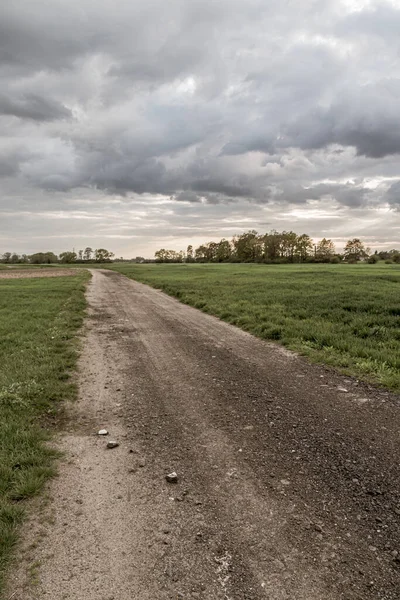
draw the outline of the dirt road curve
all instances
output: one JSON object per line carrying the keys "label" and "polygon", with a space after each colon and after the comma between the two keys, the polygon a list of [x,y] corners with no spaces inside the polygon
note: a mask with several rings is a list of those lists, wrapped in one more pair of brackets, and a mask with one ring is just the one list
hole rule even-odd
{"label": "dirt road curve", "polygon": [[[286,352],[113,272],[94,271],[88,294],[91,312],[85,349],[81,364],[81,397],[63,445],[68,457],[51,489],[52,499],[44,513],[54,517],[53,525],[31,524],[25,544],[25,559],[9,583],[14,600],[37,598],[83,600],[154,600],[171,598],[301,600],[400,599],[400,538],[399,399],[316,367]],[[106,451],[106,440],[92,433],[105,426],[121,446]],[[24,588],[27,568],[36,565],[36,584]],[[164,475],[174,470],[179,475],[179,484],[167,484]]]}

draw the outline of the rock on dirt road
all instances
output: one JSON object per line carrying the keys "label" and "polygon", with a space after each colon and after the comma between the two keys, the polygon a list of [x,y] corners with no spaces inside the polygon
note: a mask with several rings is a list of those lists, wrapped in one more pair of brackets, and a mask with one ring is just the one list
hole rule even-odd
{"label": "rock on dirt road", "polygon": [[[310,364],[281,348],[268,344],[145,286],[113,272],[95,270],[88,291],[90,310],[84,351],[80,363],[80,401],[71,408],[71,421],[60,445],[66,454],[59,476],[49,487],[50,501],[43,507],[41,517],[27,526],[19,564],[8,583],[15,600],[45,599],[98,600],[148,600],[190,598],[237,600],[398,600],[400,596],[400,531],[399,398]],[[105,427],[120,446],[107,452],[105,439],[93,434]],[[177,472],[179,482],[171,486],[164,475]]]}

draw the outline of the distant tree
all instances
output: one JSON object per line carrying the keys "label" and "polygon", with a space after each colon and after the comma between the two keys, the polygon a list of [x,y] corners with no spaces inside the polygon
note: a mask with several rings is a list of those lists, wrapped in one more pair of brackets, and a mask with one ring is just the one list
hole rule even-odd
{"label": "distant tree", "polygon": [[312,252],[313,248],[313,242],[310,236],[306,234],[303,234],[297,237],[296,246],[296,250],[295,254],[301,262],[305,262]]}
{"label": "distant tree", "polygon": [[167,263],[179,263],[183,262],[185,255],[183,251],[176,252],[178,251],[172,250],[161,249],[155,252],[155,258],[156,262]]}
{"label": "distant tree", "polygon": [[286,258],[290,262],[294,262],[297,251],[298,237],[296,233],[292,231],[287,232],[285,231],[280,235],[282,236],[281,247],[282,256]]}
{"label": "distant tree", "polygon": [[207,262],[215,262],[217,258],[218,244],[219,243],[213,242],[208,242],[205,246],[205,257]]}
{"label": "distant tree", "polygon": [[263,236],[259,235],[257,231],[251,230],[238,236],[235,236],[232,241],[234,249],[235,258],[240,262],[256,262],[262,259],[263,253]]}
{"label": "distant tree", "polygon": [[[337,254],[332,239],[322,238],[314,247],[314,242],[308,234],[299,235],[293,231],[284,231],[280,232],[273,230],[263,235],[254,230],[251,230],[235,236],[230,240],[222,239],[218,242],[212,241],[202,244],[195,249],[189,243],[186,253],[162,248],[155,253],[156,262],[214,262],[288,262],[302,262],[316,259],[321,262],[339,263],[343,260],[356,261],[368,258],[371,252],[360,240],[356,238],[347,242],[344,254]],[[400,250],[374,252],[378,258],[400,263]]]}
{"label": "distant tree", "polygon": [[114,257],[114,253],[102,248],[94,250],[94,257],[96,262],[111,262],[112,258]]}
{"label": "distant tree", "polygon": [[11,252],[6,252],[2,255],[1,262],[6,264],[11,262],[11,258],[12,254]]}
{"label": "distant tree", "polygon": [[59,257],[61,263],[65,263],[70,264],[75,263],[77,260],[77,254],[71,251],[67,251],[60,254]]}
{"label": "distant tree", "polygon": [[31,264],[51,264],[59,262],[57,257],[54,253],[49,251],[50,252],[40,252],[33,254],[28,257]]}
{"label": "distant tree", "polygon": [[164,249],[160,249],[155,252],[155,258],[156,262],[162,262],[160,263],[168,262],[168,251]]}
{"label": "distant tree", "polygon": [[15,253],[14,252],[10,258],[10,262],[13,264],[18,264],[20,262],[20,258],[18,254]]}
{"label": "distant tree", "polygon": [[344,249],[344,254],[345,260],[350,261],[359,261],[368,257],[369,253],[368,250],[358,237],[348,241]]}
{"label": "distant tree", "polygon": [[231,245],[229,241],[225,239],[222,239],[217,245],[216,253],[216,257],[215,257],[217,262],[224,262],[228,261],[231,257],[232,253],[232,249]]}
{"label": "distant tree", "polygon": [[206,245],[200,245],[199,247],[195,249],[195,258],[196,262],[206,262],[207,258],[206,259],[207,253],[207,249]]}
{"label": "distant tree", "polygon": [[83,253],[83,258],[86,262],[87,261],[91,260],[93,252],[93,249],[89,247],[86,247]]}
{"label": "distant tree", "polygon": [[270,231],[272,232],[266,234],[263,238],[264,248],[264,259],[267,261],[272,261],[277,260],[281,258],[282,234],[274,230]]}
{"label": "distant tree", "polygon": [[400,251],[395,249],[393,249],[388,252],[388,256],[387,258],[391,260],[395,263],[400,263]]}
{"label": "distant tree", "polygon": [[81,262],[83,259],[83,250],[79,250],[78,254],[78,258]]}
{"label": "distant tree", "polygon": [[323,238],[316,246],[316,250],[315,255],[317,259],[329,261],[333,257],[335,253],[335,246],[331,239]]}
{"label": "distant tree", "polygon": [[179,251],[169,250],[169,262],[182,263],[184,259],[185,255],[184,251]]}
{"label": "distant tree", "polygon": [[186,253],[186,262],[188,262],[189,263],[194,261],[194,252],[193,247],[192,245],[188,245]]}

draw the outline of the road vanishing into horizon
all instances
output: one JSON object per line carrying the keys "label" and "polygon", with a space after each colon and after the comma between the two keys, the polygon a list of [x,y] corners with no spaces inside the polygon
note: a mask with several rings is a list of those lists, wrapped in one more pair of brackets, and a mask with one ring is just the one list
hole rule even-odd
{"label": "road vanishing into horizon", "polygon": [[[93,269],[88,291],[89,313],[79,370],[79,401],[71,406],[60,446],[65,453],[58,478],[49,485],[50,502],[42,510],[49,518],[45,534],[9,578],[14,600],[40,599],[101,600],[215,599],[234,600],[400,600],[400,522],[399,397],[310,363],[281,347],[263,341],[169,297],[163,293],[111,271]],[[26,545],[31,544],[43,528],[43,520],[31,522],[26,531]],[[27,585],[26,570],[34,559],[39,564],[36,586]],[[165,476],[176,471],[178,483],[169,483]],[[102,428],[108,429],[108,437],[95,435]],[[120,444],[111,450],[106,447],[110,440]]]}

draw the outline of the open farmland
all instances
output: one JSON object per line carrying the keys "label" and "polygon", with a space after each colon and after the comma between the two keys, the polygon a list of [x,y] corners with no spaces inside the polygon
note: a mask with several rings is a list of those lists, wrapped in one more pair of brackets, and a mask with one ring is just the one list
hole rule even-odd
{"label": "open farmland", "polygon": [[157,265],[113,265],[113,269],[139,281],[160,289],[186,303],[218,317],[264,339],[276,341],[307,356],[313,360],[337,367],[349,373],[400,391],[400,265],[256,265],[252,264],[192,265],[161,264]]}
{"label": "open farmland", "polygon": [[[271,344],[110,269],[93,269],[87,292],[88,320],[78,368],[78,401],[68,408],[58,446],[65,458],[49,488],[48,502],[24,530],[15,565],[6,584],[5,599],[26,600],[46,598],[167,600],[174,597],[249,600],[296,598],[300,600],[398,600],[400,559],[399,555],[400,467],[398,460],[399,434],[399,396],[309,362],[275,344]],[[203,275],[210,292],[220,284],[229,301],[229,286],[223,284],[224,272],[253,282],[271,271],[234,265],[221,267],[144,267],[144,271],[177,276]],[[43,478],[51,474],[51,455],[44,454],[34,466]],[[41,328],[31,342],[40,348],[52,348],[52,327],[46,338]],[[66,366],[63,362],[50,379],[56,386],[65,384],[65,367],[74,365],[74,354]],[[8,505],[17,509],[27,492],[16,482]],[[26,465],[17,454],[8,465],[9,478],[22,476],[23,470],[14,465]],[[53,356],[45,351],[35,361],[42,369]],[[70,278],[47,279],[48,285],[74,280]],[[56,398],[68,396],[74,389],[61,388]],[[44,280],[26,279],[17,283],[29,286]],[[94,434],[105,429],[109,437]],[[215,284],[208,282],[213,271]]]}
{"label": "open farmland", "polygon": [[56,420],[60,401],[75,395],[75,388],[68,377],[76,362],[76,344],[74,337],[82,322],[85,307],[84,284],[88,277],[87,271],[77,272],[59,272],[60,277],[42,277],[55,273],[23,271],[7,272],[3,269],[0,273],[0,455],[0,596],[5,567],[16,539],[19,524],[23,517],[25,500],[36,494],[53,471],[54,452],[45,443],[49,436],[50,429]]}

